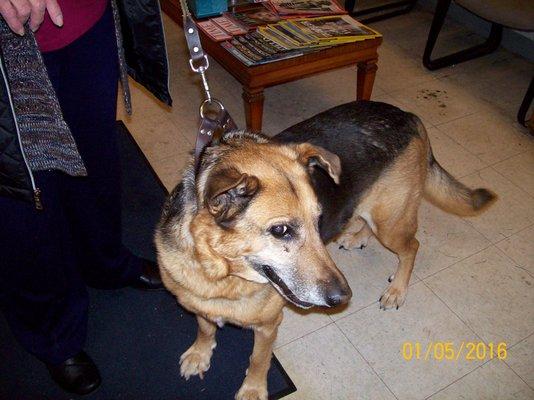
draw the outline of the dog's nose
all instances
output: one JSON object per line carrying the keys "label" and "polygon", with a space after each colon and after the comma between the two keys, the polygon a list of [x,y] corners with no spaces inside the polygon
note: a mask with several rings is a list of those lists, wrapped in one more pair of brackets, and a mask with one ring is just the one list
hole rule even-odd
{"label": "dog's nose", "polygon": [[335,286],[329,290],[326,296],[326,301],[329,307],[335,306],[348,303],[348,302],[352,296],[352,292],[348,285],[345,289],[340,286]]}

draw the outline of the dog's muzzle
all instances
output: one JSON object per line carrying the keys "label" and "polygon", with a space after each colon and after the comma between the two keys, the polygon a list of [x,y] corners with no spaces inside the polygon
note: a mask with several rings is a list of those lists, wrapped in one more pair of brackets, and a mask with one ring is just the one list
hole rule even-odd
{"label": "dog's muzzle", "polygon": [[288,287],[283,281],[269,265],[259,265],[255,264],[254,269],[256,270],[268,279],[273,285],[280,293],[285,298],[292,303],[299,307],[304,308],[309,308],[315,305],[314,304],[303,301],[298,298]]}

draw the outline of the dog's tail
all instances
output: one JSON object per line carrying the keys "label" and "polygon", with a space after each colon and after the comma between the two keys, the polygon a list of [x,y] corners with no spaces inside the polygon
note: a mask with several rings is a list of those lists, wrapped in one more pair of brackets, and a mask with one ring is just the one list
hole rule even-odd
{"label": "dog's tail", "polygon": [[[456,179],[443,168],[433,156],[428,139],[428,169],[426,181],[424,189],[424,195],[426,199],[436,206],[447,212],[461,216],[472,216],[477,215],[483,212],[497,199],[497,195],[491,191],[484,188],[470,189]],[[421,124],[419,130],[425,129]],[[427,136],[425,131],[424,136]]]}
{"label": "dog's tail", "polygon": [[496,200],[497,196],[492,192],[484,188],[470,189],[456,179],[440,166],[432,155],[429,164],[428,173],[424,189],[425,198],[432,203],[445,211],[461,216],[474,216],[484,211]]}

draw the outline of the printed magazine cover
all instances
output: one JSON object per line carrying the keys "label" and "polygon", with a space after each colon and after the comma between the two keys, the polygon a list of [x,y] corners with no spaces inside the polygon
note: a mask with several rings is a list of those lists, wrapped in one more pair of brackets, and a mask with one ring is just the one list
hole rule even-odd
{"label": "printed magazine cover", "polygon": [[229,40],[233,37],[217,25],[211,21],[200,21],[202,22],[197,22],[197,24],[201,30],[205,32],[209,37],[218,42],[221,41]]}
{"label": "printed magazine cover", "polygon": [[275,23],[281,20],[280,16],[274,12],[272,10],[262,3],[258,3],[260,4],[256,4],[244,7],[237,8],[234,12],[230,13],[225,13],[224,15],[228,14],[232,17],[237,20],[242,24],[250,28],[254,28],[258,26],[268,24]]}
{"label": "printed magazine cover", "polygon": [[297,0],[293,1],[279,0],[271,0],[270,4],[277,13],[281,15],[308,15],[306,16],[319,15],[343,14],[347,12],[334,0]]}
{"label": "printed magazine cover", "polygon": [[[248,66],[253,66],[299,56],[325,48],[352,42],[361,41],[382,36],[379,33],[363,25],[347,15],[331,15],[318,17],[304,17],[280,20],[279,22],[260,25],[246,33],[241,35],[237,34],[220,45]],[[236,30],[241,25],[243,20],[234,20],[235,16],[231,14],[227,16],[212,19],[212,21],[223,19],[223,27],[235,21],[231,28],[226,28],[228,32]],[[221,32],[211,32],[211,36],[218,36]]]}
{"label": "printed magazine cover", "polygon": [[232,54],[247,66],[252,66],[259,65],[296,57],[303,55],[306,51],[294,50],[287,50],[273,42],[265,38],[256,32],[236,37],[229,41],[222,42],[220,45]]}
{"label": "printed magazine cover", "polygon": [[210,19],[210,21],[215,23],[224,30],[231,35],[237,35],[244,34],[248,32],[248,28],[244,27],[232,18],[223,15],[223,16]]}
{"label": "printed magazine cover", "polygon": [[292,20],[293,23],[304,28],[308,32],[312,34],[321,40],[346,40],[351,41],[372,38],[381,36],[379,33],[364,25],[358,22],[349,16],[343,15],[345,16],[331,16],[315,18],[304,18]]}

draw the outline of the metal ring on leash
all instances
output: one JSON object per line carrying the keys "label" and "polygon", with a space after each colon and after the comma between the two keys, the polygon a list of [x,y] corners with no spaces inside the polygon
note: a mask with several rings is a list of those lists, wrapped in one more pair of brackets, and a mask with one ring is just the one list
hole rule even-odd
{"label": "metal ring on leash", "polygon": [[203,64],[196,67],[194,65],[193,58],[189,59],[189,63],[191,68],[193,72],[197,73],[201,73],[201,70],[205,71],[206,70],[209,68],[209,60],[207,56],[205,55],[204,54],[203,59],[204,63]]}
{"label": "metal ring on leash", "polygon": [[219,107],[218,113],[220,114],[224,112],[225,108],[221,102],[217,99],[213,98],[209,99],[207,99],[202,102],[199,109],[200,115],[201,118],[205,118],[205,108],[207,105],[211,105],[215,104]]}

